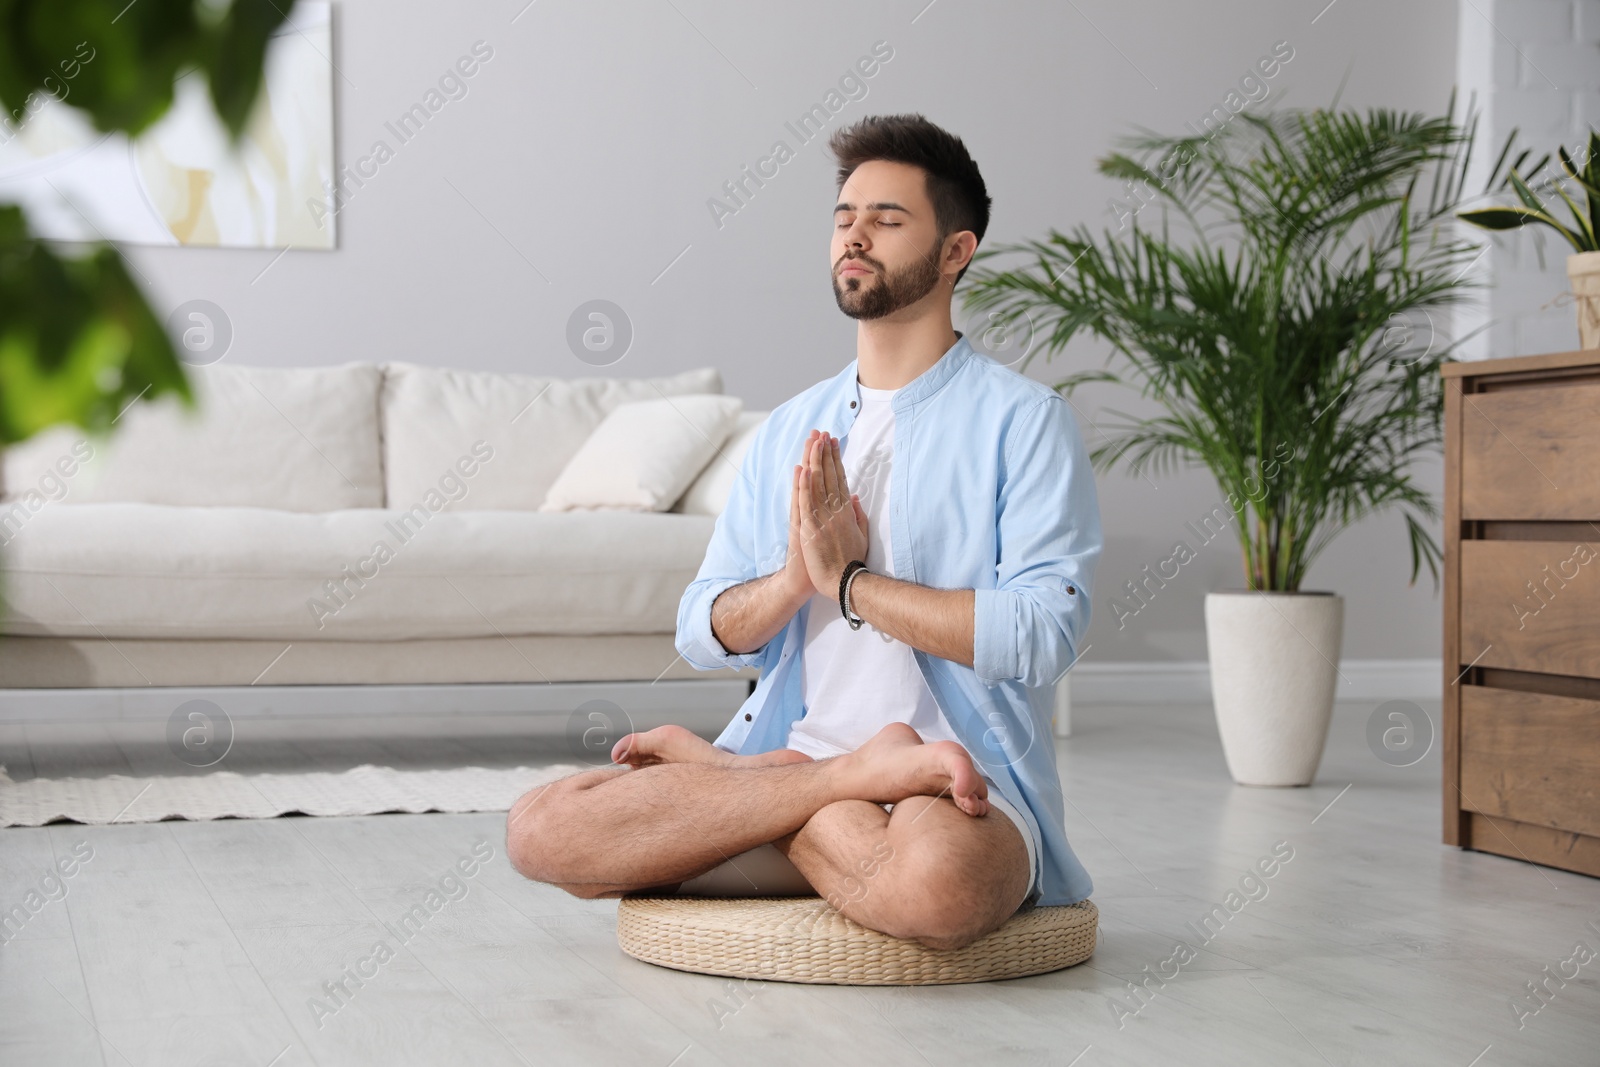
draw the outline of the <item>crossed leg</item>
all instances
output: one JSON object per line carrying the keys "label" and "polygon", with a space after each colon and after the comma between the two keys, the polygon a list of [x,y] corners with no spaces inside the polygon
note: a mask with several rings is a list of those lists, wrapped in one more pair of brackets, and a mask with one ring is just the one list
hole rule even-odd
{"label": "crossed leg", "polygon": [[[854,753],[817,762],[786,751],[736,758],[696,738],[704,750],[679,735],[629,735],[614,752],[635,765],[596,768],[535,789],[518,801],[508,816],[507,850],[513,864],[523,875],[586,898],[617,897],[636,891],[676,886],[747,850],[771,841],[837,909],[863,925],[938,948],[957,948],[997,928],[1021,905],[1030,875],[1026,847],[1012,822],[987,804],[987,788],[964,749],[950,741],[924,745],[911,726],[894,722]],[[885,814],[880,803],[895,803],[894,812]]]}
{"label": "crossed leg", "polygon": [[1031,877],[1028,849],[1013,821],[993,808],[980,817],[968,816],[947,797],[917,795],[896,803],[888,814],[876,803],[848,799],[825,806],[799,830],[773,842],[832,907],[859,924],[894,936],[918,940],[932,948],[958,948],[999,928],[1022,905]]}

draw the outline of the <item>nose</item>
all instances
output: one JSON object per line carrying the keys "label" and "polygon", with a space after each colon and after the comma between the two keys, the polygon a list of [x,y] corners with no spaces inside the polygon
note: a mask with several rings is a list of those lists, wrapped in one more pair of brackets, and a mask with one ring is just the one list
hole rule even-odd
{"label": "nose", "polygon": [[844,240],[844,245],[847,250],[852,249],[859,251],[865,248],[861,221],[857,220],[847,231]]}

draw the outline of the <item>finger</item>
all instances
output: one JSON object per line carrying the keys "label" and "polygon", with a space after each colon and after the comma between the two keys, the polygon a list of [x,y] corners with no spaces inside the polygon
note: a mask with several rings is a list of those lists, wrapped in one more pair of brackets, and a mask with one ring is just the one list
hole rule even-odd
{"label": "finger", "polygon": [[797,462],[802,468],[808,462],[808,458],[811,450],[814,431],[813,435],[808,437],[802,445],[800,453]]}
{"label": "finger", "polygon": [[799,514],[803,532],[809,535],[811,529],[813,516],[812,511],[811,481],[812,473],[808,465],[800,471],[798,477],[798,488]]}
{"label": "finger", "polygon": [[843,443],[835,440],[834,460],[835,476],[841,501],[848,499],[850,495],[847,472],[842,457]]}
{"label": "finger", "polygon": [[802,446],[800,458],[802,465],[808,461],[818,431],[813,429],[808,435]]}
{"label": "finger", "polygon": [[848,480],[848,475],[844,464],[842,460],[842,445],[836,457],[837,477],[840,493],[848,496],[851,492]]}
{"label": "finger", "polygon": [[783,564],[786,569],[793,561],[799,550],[800,525],[798,511],[798,478],[799,466],[795,465],[791,470],[791,482],[790,505],[788,515],[788,524],[785,554]]}
{"label": "finger", "polygon": [[796,467],[794,478],[792,524],[797,550],[802,549],[805,542],[809,540],[807,517],[808,509],[808,499],[806,495],[807,478],[806,467],[802,464]]}
{"label": "finger", "polygon": [[839,506],[842,501],[838,472],[837,440],[830,437],[822,446],[823,450],[820,460],[822,479],[822,490],[825,502],[831,508]]}

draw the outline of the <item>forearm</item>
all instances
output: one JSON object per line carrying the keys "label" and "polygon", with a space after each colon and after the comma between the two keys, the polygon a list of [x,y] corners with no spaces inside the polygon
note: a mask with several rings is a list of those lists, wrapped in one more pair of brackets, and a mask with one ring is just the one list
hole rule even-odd
{"label": "forearm", "polygon": [[850,605],[855,614],[896,639],[930,654],[970,667],[974,665],[975,630],[974,595],[971,589],[937,589],[899,580],[873,572],[864,572],[857,575],[850,587]]}
{"label": "forearm", "polygon": [[760,649],[783,629],[809,596],[798,593],[785,580],[785,570],[781,569],[770,574],[730,587],[717,596],[711,608],[712,633],[729,653],[744,654]]}

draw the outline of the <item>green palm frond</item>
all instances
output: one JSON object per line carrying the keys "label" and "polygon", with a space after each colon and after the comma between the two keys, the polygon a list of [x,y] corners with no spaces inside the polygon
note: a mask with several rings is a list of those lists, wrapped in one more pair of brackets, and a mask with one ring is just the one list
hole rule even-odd
{"label": "green palm frond", "polygon": [[[968,308],[1032,320],[1038,342],[1028,357],[1059,354],[1078,335],[1094,336],[1111,346],[1106,369],[1076,371],[1054,386],[1065,395],[1089,383],[1115,382],[1161,403],[1161,414],[1142,418],[1122,414],[1090,454],[1097,471],[1129,466],[1159,473],[1197,464],[1209,469],[1236,509],[1245,577],[1252,590],[1295,590],[1333,536],[1371,514],[1397,507],[1406,517],[1414,583],[1425,567],[1438,583],[1442,553],[1427,527],[1440,509],[1410,475],[1413,461],[1442,442],[1441,363],[1453,350],[1433,321],[1475,283],[1460,276],[1473,246],[1451,233],[1475,136],[1476,118],[1454,123],[1454,95],[1445,118],[1383,110],[1241,113],[1213,139],[1140,135],[1099,162],[1102,174],[1148,186],[1158,229],[1139,211],[1125,229],[1096,235],[1085,225],[979,254],[965,301]],[[1174,215],[1191,233],[1181,240],[1168,232]]]}

